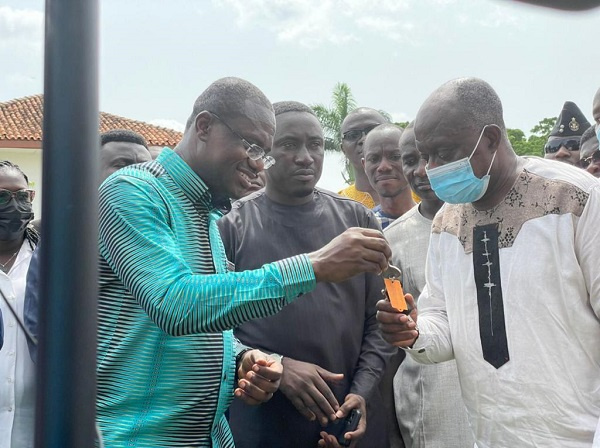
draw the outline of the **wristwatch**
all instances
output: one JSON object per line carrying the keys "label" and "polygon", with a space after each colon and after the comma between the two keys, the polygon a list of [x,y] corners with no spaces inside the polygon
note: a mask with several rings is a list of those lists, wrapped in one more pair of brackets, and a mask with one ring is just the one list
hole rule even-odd
{"label": "wristwatch", "polygon": [[239,365],[242,360],[245,353],[255,349],[248,347],[247,347],[243,349],[236,355],[236,368],[240,366]]}
{"label": "wristwatch", "polygon": [[[236,357],[236,367],[240,365],[239,364],[242,360],[245,353],[251,350],[254,350],[254,348],[248,348],[250,347],[246,348],[245,348],[238,353]],[[282,362],[283,356],[276,353],[270,353],[262,352],[265,353],[276,361],[281,364]]]}

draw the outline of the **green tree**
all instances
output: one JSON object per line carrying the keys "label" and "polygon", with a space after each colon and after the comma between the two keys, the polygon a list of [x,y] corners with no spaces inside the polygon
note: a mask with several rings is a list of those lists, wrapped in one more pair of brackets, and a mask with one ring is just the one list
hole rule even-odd
{"label": "green tree", "polygon": [[[328,107],[322,104],[315,104],[311,106],[321,123],[323,127],[325,139],[325,150],[332,151],[341,151],[341,125],[348,113],[357,107],[356,102],[348,85],[344,83],[337,83],[333,89],[332,96],[331,105]],[[344,179],[348,184],[354,182],[354,175],[352,167],[346,159],[343,175]]]}
{"label": "green tree", "polygon": [[523,131],[519,129],[514,129],[508,128],[507,132],[509,140],[513,148],[518,155],[523,155],[527,154],[528,149],[528,144],[527,140]]}
{"label": "green tree", "polygon": [[341,125],[348,113],[357,107],[356,102],[348,85],[344,83],[337,83],[334,88],[332,94],[332,99],[330,107],[320,104],[310,105],[322,124],[325,136],[325,149],[332,151],[341,151]]}
{"label": "green tree", "polygon": [[547,141],[547,137],[543,137],[532,135],[528,139],[528,152],[524,155],[530,155],[542,157],[544,156],[544,147]]}
{"label": "green tree", "polygon": [[555,124],[557,120],[557,117],[548,117],[539,121],[537,125],[532,128],[530,132],[533,134],[528,138],[529,152],[528,154],[543,157],[544,155],[544,147]]}
{"label": "green tree", "polygon": [[530,155],[543,157],[544,153],[543,150],[544,146],[548,139],[550,133],[557,119],[556,117],[551,117],[540,120],[531,130],[531,135],[527,138],[522,130],[518,129],[507,129],[508,138],[513,148],[518,155]]}
{"label": "green tree", "polygon": [[557,117],[551,117],[549,118],[545,118],[541,120],[538,124],[531,129],[531,133],[543,138],[547,139],[553,128],[557,120]]}
{"label": "green tree", "polygon": [[[357,108],[357,104],[349,86],[345,83],[338,82],[333,88],[331,103],[329,107],[322,104],[314,104],[310,106],[314,111],[320,121],[324,131],[326,151],[341,151],[341,142],[342,138],[341,131],[341,126],[348,113]],[[346,158],[344,170],[342,173],[344,180],[347,184],[353,183],[355,179],[353,167]],[[386,111],[378,110],[388,121],[392,122],[392,117]]]}

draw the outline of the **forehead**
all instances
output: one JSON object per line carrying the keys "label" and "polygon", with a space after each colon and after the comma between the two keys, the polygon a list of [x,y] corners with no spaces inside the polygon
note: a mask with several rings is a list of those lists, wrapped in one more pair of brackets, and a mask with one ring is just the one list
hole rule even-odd
{"label": "forehead", "polygon": [[323,137],[323,131],[319,120],[312,114],[305,112],[290,111],[276,115],[276,127],[275,138],[276,140],[285,136],[298,136]]}
{"label": "forehead", "polygon": [[444,144],[460,145],[465,141],[471,138],[471,134],[478,132],[466,119],[464,115],[457,108],[451,107],[451,104],[431,104],[422,107],[419,112],[415,123],[414,132],[417,148],[420,152],[429,150]]}
{"label": "forehead", "polygon": [[227,122],[231,128],[251,143],[257,144],[265,149],[271,148],[273,136],[275,132],[275,118],[273,112],[271,111],[266,116],[258,117],[259,116],[250,117],[246,115],[237,117]]}
{"label": "forehead", "polygon": [[251,122],[257,127],[261,126],[265,128],[275,129],[275,116],[272,108],[260,103],[255,103],[250,100],[246,100],[244,109],[241,111],[234,111],[233,114],[238,113],[244,118]]}
{"label": "forehead", "polygon": [[23,175],[17,169],[10,167],[2,167],[0,170],[0,188],[2,188],[15,191],[16,190],[28,188],[28,185]]}
{"label": "forehead", "polygon": [[464,116],[454,104],[454,102],[440,98],[439,100],[427,101],[421,108],[418,113],[415,121],[414,132],[417,140],[420,141],[427,136],[437,136],[438,134],[455,133],[459,129],[466,125]]}
{"label": "forehead", "polygon": [[364,152],[365,154],[370,151],[378,150],[384,147],[387,149],[395,149],[399,148],[399,141],[402,134],[402,130],[390,129],[385,129],[383,130],[375,130],[370,132],[365,139],[364,148]]}
{"label": "forehead", "polygon": [[366,127],[376,124],[380,124],[386,121],[382,115],[378,112],[374,110],[367,110],[348,115],[343,122],[341,128],[342,133],[349,130],[358,129],[363,129]]}
{"label": "forehead", "polygon": [[102,151],[104,155],[110,158],[115,158],[121,156],[133,156],[140,153],[149,153],[147,149],[142,145],[136,143],[130,142],[125,142],[113,141],[109,142],[102,146]]}
{"label": "forehead", "polygon": [[229,124],[235,124],[239,127],[233,129],[243,129],[247,132],[251,132],[254,130],[266,133],[272,137],[275,131],[275,116],[272,107],[268,107],[262,104],[255,103],[249,100],[246,100],[243,110],[231,112],[231,116],[236,117],[232,120],[227,120]]}

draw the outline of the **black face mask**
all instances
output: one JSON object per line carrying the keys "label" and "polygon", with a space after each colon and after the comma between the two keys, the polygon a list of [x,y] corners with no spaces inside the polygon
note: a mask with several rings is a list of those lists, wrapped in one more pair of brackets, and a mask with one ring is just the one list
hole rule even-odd
{"label": "black face mask", "polygon": [[0,241],[12,241],[20,238],[23,234],[27,226],[34,216],[31,203],[18,202],[13,198],[10,202],[4,205],[0,206]]}

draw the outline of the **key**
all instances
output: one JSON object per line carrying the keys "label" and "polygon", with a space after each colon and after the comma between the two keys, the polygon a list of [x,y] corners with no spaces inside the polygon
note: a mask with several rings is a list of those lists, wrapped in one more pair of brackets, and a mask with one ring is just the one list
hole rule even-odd
{"label": "key", "polygon": [[400,279],[402,274],[398,268],[392,265],[389,265],[387,270],[383,273],[385,288],[385,294],[393,307],[403,313],[408,314],[409,312],[407,304],[404,295],[404,293]]}

